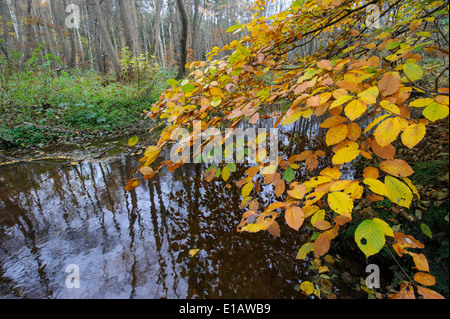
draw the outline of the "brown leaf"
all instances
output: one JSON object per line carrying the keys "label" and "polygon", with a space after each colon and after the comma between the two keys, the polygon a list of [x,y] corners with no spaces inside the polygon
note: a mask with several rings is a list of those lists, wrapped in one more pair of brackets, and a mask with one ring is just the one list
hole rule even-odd
{"label": "brown leaf", "polygon": [[383,147],[380,146],[374,138],[372,141],[372,149],[375,154],[380,157],[384,159],[394,159],[394,158],[396,151],[395,147],[391,144],[387,145]]}
{"label": "brown leaf", "polygon": [[394,94],[399,89],[401,85],[400,78],[401,78],[398,72],[389,72],[385,74],[379,82],[378,85],[379,90],[382,95],[386,96]]}
{"label": "brown leaf", "polygon": [[319,257],[322,256],[327,253],[330,247],[331,240],[328,234],[328,231],[321,233],[317,238],[314,243],[314,253],[315,257]]}
{"label": "brown leaf", "polygon": [[273,221],[267,229],[267,231],[271,234],[276,237],[280,237],[280,228],[278,223],[279,222]]}

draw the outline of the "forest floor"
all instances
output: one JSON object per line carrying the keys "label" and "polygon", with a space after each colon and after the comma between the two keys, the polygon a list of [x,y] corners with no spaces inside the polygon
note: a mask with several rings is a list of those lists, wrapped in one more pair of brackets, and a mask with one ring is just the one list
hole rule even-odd
{"label": "forest floor", "polygon": [[36,72],[23,72],[11,75],[7,78],[2,78],[0,82],[0,150],[8,150],[38,148],[57,143],[82,143],[88,140],[116,136],[130,135],[145,131],[151,128],[152,122],[145,118],[145,112],[150,110],[152,104],[156,101],[167,86],[166,81],[172,74],[166,71],[160,71],[151,80],[139,83],[135,82],[122,83],[116,81],[112,75],[99,75],[94,72],[86,71],[75,71],[58,75],[52,73]]}

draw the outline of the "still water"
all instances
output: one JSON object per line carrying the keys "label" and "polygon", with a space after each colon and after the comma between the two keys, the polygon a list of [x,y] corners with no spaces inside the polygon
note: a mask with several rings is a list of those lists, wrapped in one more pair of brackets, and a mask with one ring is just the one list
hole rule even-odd
{"label": "still water", "polygon": [[[236,228],[244,211],[239,209],[241,198],[240,190],[234,183],[244,177],[243,173],[248,166],[241,165],[228,182],[216,179],[210,183],[203,182],[202,173],[208,166],[191,164],[180,167],[173,173],[164,173],[149,181],[144,181],[135,191],[127,192],[123,190],[133,168],[137,166],[140,156],[131,154],[126,148],[117,144],[115,155],[82,161],[77,165],[63,165],[49,161],[23,162],[0,167],[0,298],[309,298],[294,288],[303,280],[309,280],[314,274],[309,261],[294,260],[298,250],[308,240],[312,232],[303,227],[297,232],[287,227],[282,217],[278,218],[281,228],[281,237],[277,238],[266,232],[253,234],[236,232]],[[322,134],[316,122],[300,121],[280,132],[280,152],[322,148],[317,135]],[[80,269],[80,288],[66,288],[66,266],[74,264]],[[271,186],[264,186],[261,179],[262,191],[256,195],[261,208],[277,200]],[[333,283],[333,292],[339,297],[346,294],[338,277]],[[299,170],[295,179],[301,180],[314,173]],[[189,254],[189,249],[201,249],[193,258]],[[320,163],[318,170],[331,164],[324,161]],[[350,168],[346,174],[353,174]]]}

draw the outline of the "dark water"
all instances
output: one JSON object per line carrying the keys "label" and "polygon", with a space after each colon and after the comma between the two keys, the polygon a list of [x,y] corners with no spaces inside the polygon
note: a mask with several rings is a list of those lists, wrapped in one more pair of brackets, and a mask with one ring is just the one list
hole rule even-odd
{"label": "dark water", "polygon": [[[218,179],[208,184],[201,179],[206,166],[190,164],[182,166],[173,173],[165,173],[141,184],[136,190],[127,193],[123,188],[140,156],[120,153],[116,155],[64,166],[46,162],[20,163],[0,167],[0,296],[4,298],[305,298],[295,287],[303,280],[309,280],[317,273],[310,269],[310,262],[295,260],[298,249],[308,240],[312,232],[303,227],[298,233],[287,227],[280,216],[281,238],[275,238],[267,232],[253,234],[236,232],[236,228],[244,211],[239,209],[241,200],[240,189],[233,183],[244,177],[245,165],[240,166],[237,173],[232,174],[228,183]],[[322,147],[316,136],[321,132],[316,125],[308,120],[286,128],[281,134],[280,152]],[[66,266],[76,264],[80,270],[80,289],[66,288]],[[270,186],[264,186],[257,196],[260,206],[265,206],[276,200]],[[339,297],[346,295],[343,284],[337,279],[333,280],[332,291]],[[303,170],[297,173],[297,179],[301,180],[312,174]],[[193,258],[189,254],[189,249],[201,249]],[[330,164],[322,161],[318,170]]]}

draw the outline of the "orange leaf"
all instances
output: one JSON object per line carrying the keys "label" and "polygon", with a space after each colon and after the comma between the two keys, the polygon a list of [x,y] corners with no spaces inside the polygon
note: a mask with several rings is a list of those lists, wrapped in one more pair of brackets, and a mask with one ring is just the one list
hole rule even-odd
{"label": "orange leaf", "polygon": [[319,163],[317,159],[317,155],[316,154],[312,154],[306,159],[305,164],[308,171],[312,171],[313,170],[317,167]]}
{"label": "orange leaf", "polygon": [[360,126],[356,123],[352,123],[354,122],[348,124],[348,131],[347,138],[353,141],[355,141],[359,138],[361,134],[361,130]]}
{"label": "orange leaf", "polygon": [[436,282],[435,277],[427,273],[421,272],[416,272],[414,276],[414,280],[421,284],[428,286],[433,286]]}
{"label": "orange leaf", "polygon": [[385,96],[394,94],[399,89],[401,85],[400,78],[401,78],[398,72],[387,72],[382,78],[379,82],[378,85],[379,90],[381,94]]}
{"label": "orange leaf", "polygon": [[379,176],[379,172],[377,168],[373,167],[367,167],[364,169],[363,176],[365,178],[370,178],[377,179]]}
{"label": "orange leaf", "polygon": [[341,124],[349,120],[345,117],[339,116],[333,116],[331,117],[330,117],[325,120],[320,125],[321,128],[330,128],[337,125]]}
{"label": "orange leaf", "polygon": [[299,229],[302,225],[304,221],[304,215],[303,211],[300,207],[296,206],[292,206],[294,207],[288,207],[285,212],[285,219],[287,224],[292,228],[297,231],[299,230]]}
{"label": "orange leaf", "polygon": [[331,224],[328,221],[324,220],[320,220],[316,222],[313,226],[318,229],[321,230],[327,230],[331,228]]}
{"label": "orange leaf", "polygon": [[401,283],[400,289],[398,293],[396,294],[390,294],[389,297],[393,299],[415,299],[414,289],[413,289],[412,285],[408,282],[407,284]]}
{"label": "orange leaf", "polygon": [[303,199],[304,196],[306,192],[306,186],[302,184],[301,185],[297,184],[295,184],[293,189],[292,190],[288,190],[287,193],[292,197],[296,199]]}
{"label": "orange leaf", "polygon": [[383,147],[380,146],[375,139],[373,139],[372,144],[372,149],[375,154],[380,157],[384,159],[394,159],[394,158],[396,151],[395,147],[391,144],[389,144]]}
{"label": "orange leaf", "polygon": [[419,254],[408,252],[413,258],[413,260],[417,269],[421,271],[424,271],[429,272],[429,267],[427,259],[425,255],[421,253]]}
{"label": "orange leaf", "polygon": [[322,256],[327,253],[330,247],[331,241],[328,231],[325,231],[318,236],[314,243],[314,253],[315,257],[319,257]]}
{"label": "orange leaf", "polygon": [[257,112],[255,113],[251,116],[251,117],[249,121],[250,124],[255,124],[259,119],[260,114]]}
{"label": "orange leaf", "polygon": [[139,181],[141,180],[134,178],[136,179],[133,179],[127,182],[127,185],[123,188],[127,191],[130,191],[134,189],[139,186],[141,182]]}
{"label": "orange leaf", "polygon": [[321,69],[324,69],[329,71],[332,70],[332,62],[329,60],[322,60],[317,63],[317,67]]}
{"label": "orange leaf", "polygon": [[203,177],[205,181],[210,182],[211,182],[215,175],[216,171],[216,169],[212,169],[204,173]]}
{"label": "orange leaf", "polygon": [[391,160],[386,160],[379,164],[379,168],[385,172],[392,175],[397,177],[401,176],[402,177],[407,177],[414,173],[414,170],[410,167],[408,163],[403,160],[398,159],[395,159]]}
{"label": "orange leaf", "polygon": [[431,290],[431,289],[419,286],[417,286],[418,293],[423,296],[424,299],[445,299],[443,296],[435,291]]}

